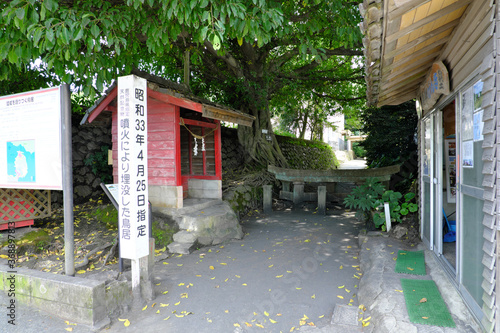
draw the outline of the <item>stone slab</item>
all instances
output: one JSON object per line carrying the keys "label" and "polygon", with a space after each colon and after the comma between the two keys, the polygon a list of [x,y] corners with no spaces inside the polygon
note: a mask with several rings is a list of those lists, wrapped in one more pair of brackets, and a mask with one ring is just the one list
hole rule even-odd
{"label": "stone slab", "polygon": [[9,291],[11,284],[11,277],[15,277],[15,296],[17,301],[33,306],[47,312],[72,321],[91,326],[93,328],[100,328],[109,323],[109,319],[107,315],[105,295],[105,283],[101,281],[48,273],[24,268],[16,268],[13,272],[7,265],[0,265],[0,280],[3,280],[2,287],[5,292]]}

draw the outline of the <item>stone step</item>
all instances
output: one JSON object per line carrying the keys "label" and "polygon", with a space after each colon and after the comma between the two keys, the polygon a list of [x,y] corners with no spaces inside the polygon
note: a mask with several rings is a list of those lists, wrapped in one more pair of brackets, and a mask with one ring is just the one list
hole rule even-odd
{"label": "stone step", "polygon": [[153,207],[153,211],[157,212],[171,216],[174,218],[176,218],[186,214],[191,214],[209,207],[217,205],[222,203],[222,200],[218,199],[202,199],[188,198],[183,200],[183,208],[171,208]]}
{"label": "stone step", "polygon": [[189,231],[185,230],[181,230],[173,235],[173,241],[179,243],[189,244],[193,244],[196,242],[197,238],[197,236],[193,233]]}
{"label": "stone step", "polygon": [[243,235],[237,216],[227,203],[220,203],[195,212],[183,215],[179,223],[179,228],[182,230],[188,230],[193,233],[196,234],[198,243],[202,245],[215,245],[231,238],[241,239]]}
{"label": "stone step", "polygon": [[183,243],[173,242],[167,246],[168,250],[170,253],[181,254],[189,254],[193,251],[195,247],[195,243]]}

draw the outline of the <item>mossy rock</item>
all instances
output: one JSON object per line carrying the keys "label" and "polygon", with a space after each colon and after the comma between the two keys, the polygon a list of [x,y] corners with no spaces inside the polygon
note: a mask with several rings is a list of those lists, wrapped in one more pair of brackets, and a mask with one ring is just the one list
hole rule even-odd
{"label": "mossy rock", "polygon": [[32,231],[26,234],[21,238],[16,241],[17,251],[18,253],[31,252],[39,253],[44,251],[47,248],[51,241],[51,237],[49,236],[48,232],[43,229],[38,229],[40,230]]}

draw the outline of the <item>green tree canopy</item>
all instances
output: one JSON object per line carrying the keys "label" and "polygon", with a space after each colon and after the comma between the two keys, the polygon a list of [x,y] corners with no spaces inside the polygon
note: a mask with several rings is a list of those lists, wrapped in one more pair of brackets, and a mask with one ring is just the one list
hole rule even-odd
{"label": "green tree canopy", "polygon": [[134,67],[175,80],[181,79],[185,54],[189,55],[193,92],[242,110],[257,117],[252,129],[239,127],[239,138],[252,158],[260,163],[286,164],[275,139],[269,144],[261,134],[263,129],[272,130],[270,122],[270,101],[277,95],[288,96],[303,95],[307,92],[336,103],[365,96],[359,87],[340,84],[347,82],[358,82],[362,76],[362,68],[350,66],[354,56],[361,56],[361,35],[357,26],[361,19],[356,2],[308,0],[294,1],[234,0],[64,0],[16,0],[1,3],[0,30],[0,78],[7,79],[14,69],[39,59],[64,82],[74,84],[88,94],[99,91],[119,75],[128,75]]}
{"label": "green tree canopy", "polygon": [[380,108],[369,108],[363,111],[361,117],[363,124],[362,131],[367,134],[367,138],[361,144],[366,151],[367,164],[371,167],[382,167],[397,164],[402,164],[411,158],[415,157],[417,149],[417,138],[416,140],[418,119],[414,101],[409,101],[396,106],[384,106]]}

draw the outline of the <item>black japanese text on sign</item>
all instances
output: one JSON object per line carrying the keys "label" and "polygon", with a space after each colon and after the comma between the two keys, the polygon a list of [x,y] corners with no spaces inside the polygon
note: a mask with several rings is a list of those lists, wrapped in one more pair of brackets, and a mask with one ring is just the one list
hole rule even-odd
{"label": "black japanese text on sign", "polygon": [[120,253],[122,258],[136,259],[149,255],[148,204],[148,169],[147,158],[148,154],[147,145],[147,80],[132,75],[118,78],[118,156],[119,210]]}

